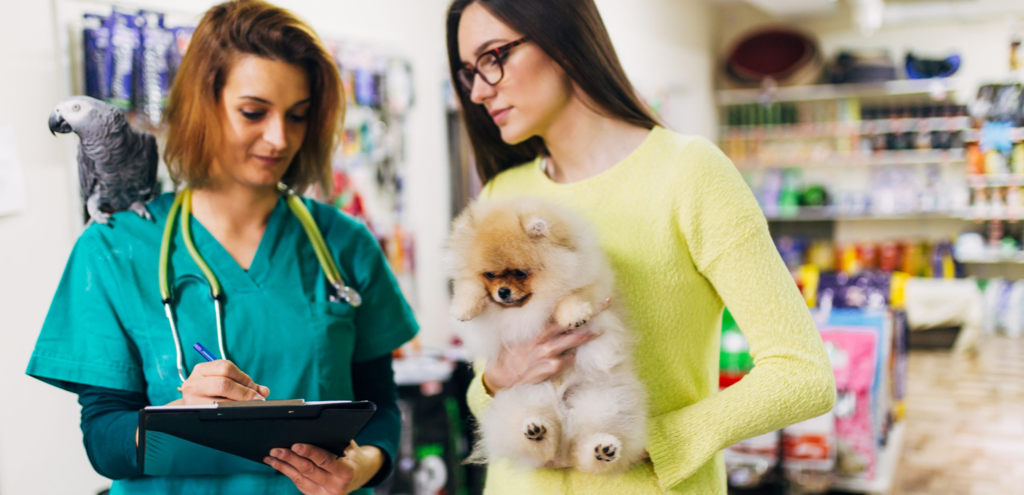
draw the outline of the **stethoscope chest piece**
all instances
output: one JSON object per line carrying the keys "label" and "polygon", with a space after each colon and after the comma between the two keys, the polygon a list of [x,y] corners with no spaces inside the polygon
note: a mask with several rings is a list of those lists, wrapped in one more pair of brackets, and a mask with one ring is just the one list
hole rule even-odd
{"label": "stethoscope chest piece", "polygon": [[358,292],[348,286],[344,286],[341,284],[333,284],[337,296],[330,296],[330,300],[333,302],[339,302],[343,300],[355,308],[358,308],[362,302],[361,297]]}

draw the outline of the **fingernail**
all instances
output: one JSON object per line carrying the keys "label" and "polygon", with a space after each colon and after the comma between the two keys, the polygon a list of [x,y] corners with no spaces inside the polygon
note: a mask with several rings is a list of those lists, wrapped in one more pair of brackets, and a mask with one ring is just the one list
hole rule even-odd
{"label": "fingernail", "polygon": [[304,449],[305,450],[303,445],[299,444],[294,444],[296,445],[293,445],[291,450],[296,453],[299,454],[303,454]]}
{"label": "fingernail", "polygon": [[269,465],[272,465],[273,463],[273,458],[269,457],[264,457],[263,462]]}
{"label": "fingernail", "polygon": [[272,449],[270,453],[272,457],[279,457],[283,454],[283,450],[281,449]]}

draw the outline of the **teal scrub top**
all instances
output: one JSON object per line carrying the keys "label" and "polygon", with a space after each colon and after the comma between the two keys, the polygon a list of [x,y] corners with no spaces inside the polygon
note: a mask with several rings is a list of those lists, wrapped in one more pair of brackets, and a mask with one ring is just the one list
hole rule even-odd
{"label": "teal scrub top", "polygon": [[[418,327],[379,246],[366,227],[332,207],[303,198],[318,225],[345,281],[359,292],[364,302],[359,308],[327,299],[332,291],[300,222],[281,198],[272,213],[250,269],[245,271],[194,217],[190,221],[195,245],[222,285],[224,330],[228,358],[257,382],[270,388],[270,399],[347,400],[353,399],[351,365],[388,354],[416,335]],[[158,278],[159,255],[163,227],[174,196],[166,193],[147,205],[154,220],[146,220],[129,211],[113,214],[111,226],[95,224],[87,228],[75,244],[33,352],[27,374],[72,392],[80,384],[145,393],[152,404],[165,404],[180,398],[174,339],[161,302]],[[206,279],[185,248],[179,227],[175,227],[170,249],[168,279],[175,294],[174,311],[184,350],[186,375],[203,359],[191,346],[198,341],[219,358],[214,311]],[[143,477],[114,481],[111,494],[170,493],[209,494],[283,494],[299,492],[288,478],[273,471],[219,476]]]}

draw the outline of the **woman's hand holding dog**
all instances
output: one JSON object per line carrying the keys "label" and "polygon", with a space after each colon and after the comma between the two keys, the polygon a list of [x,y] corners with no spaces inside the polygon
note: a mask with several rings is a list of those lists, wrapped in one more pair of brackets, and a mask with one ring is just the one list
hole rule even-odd
{"label": "woman's hand holding dog", "polygon": [[[535,341],[503,349],[494,363],[488,363],[482,378],[485,389],[492,396],[501,390],[520,384],[539,384],[561,373],[572,366],[575,360],[575,349],[597,336],[586,331],[586,326],[569,330],[553,321],[549,321],[545,330]],[[609,298],[600,311],[610,306]]]}

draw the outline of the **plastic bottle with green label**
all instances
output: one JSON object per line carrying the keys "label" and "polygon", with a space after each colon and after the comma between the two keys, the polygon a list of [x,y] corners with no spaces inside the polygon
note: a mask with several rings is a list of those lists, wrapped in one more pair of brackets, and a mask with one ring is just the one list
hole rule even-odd
{"label": "plastic bottle with green label", "polygon": [[720,352],[720,388],[725,388],[737,382],[753,368],[753,362],[749,352],[749,345],[727,308],[723,315],[723,319]]}

